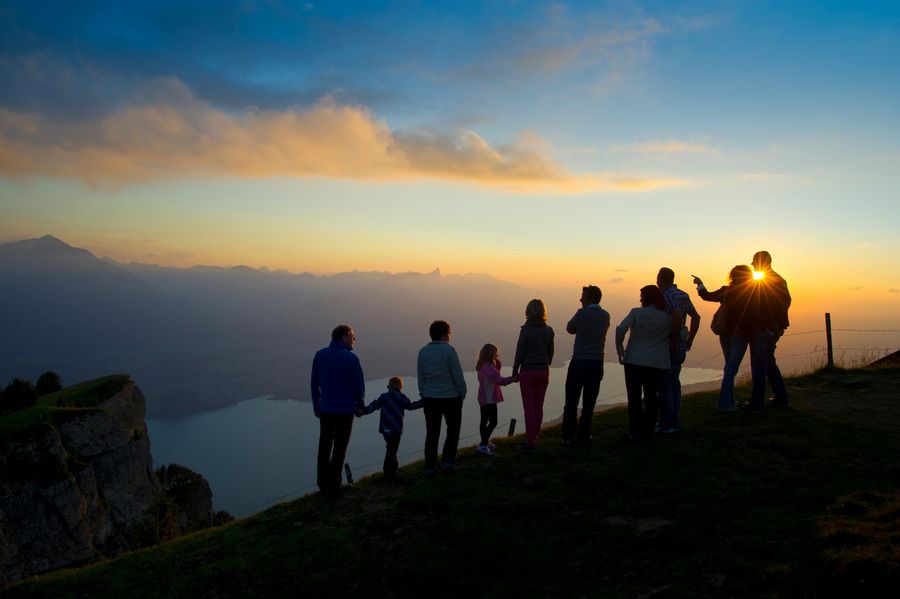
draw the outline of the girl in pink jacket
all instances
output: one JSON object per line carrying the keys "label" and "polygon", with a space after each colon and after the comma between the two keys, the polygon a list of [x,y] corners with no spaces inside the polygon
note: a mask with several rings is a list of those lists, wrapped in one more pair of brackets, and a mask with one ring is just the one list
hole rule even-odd
{"label": "girl in pink jacket", "polygon": [[475,451],[484,455],[492,456],[494,447],[490,441],[490,437],[497,424],[497,404],[503,401],[503,396],[500,387],[514,382],[514,377],[501,377],[500,370],[499,347],[489,343],[484,345],[480,351],[476,365],[477,377],[479,384],[477,397],[480,405],[480,418],[479,431],[482,439]]}

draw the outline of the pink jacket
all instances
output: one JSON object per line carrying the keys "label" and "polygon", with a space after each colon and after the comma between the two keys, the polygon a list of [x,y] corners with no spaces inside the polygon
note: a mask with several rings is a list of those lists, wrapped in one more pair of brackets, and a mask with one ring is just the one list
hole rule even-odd
{"label": "pink jacket", "polygon": [[500,387],[507,385],[513,382],[513,377],[502,377],[497,366],[486,362],[477,373],[477,377],[479,384],[477,398],[480,405],[495,404],[503,401],[503,396]]}

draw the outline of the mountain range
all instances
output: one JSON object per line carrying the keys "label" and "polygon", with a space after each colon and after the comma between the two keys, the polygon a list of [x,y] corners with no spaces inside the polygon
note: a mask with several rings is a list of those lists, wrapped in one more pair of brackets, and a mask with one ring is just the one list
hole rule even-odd
{"label": "mountain range", "polygon": [[[34,379],[42,372],[52,369],[71,382],[124,371],[140,381],[147,397],[149,418],[170,417],[217,409],[251,397],[270,395],[280,398],[308,399],[308,369],[315,351],[329,343],[331,328],[342,322],[354,327],[358,340],[357,348],[367,379],[414,375],[417,349],[428,341],[427,328],[433,319],[445,319],[453,326],[453,341],[467,370],[484,342],[499,344],[505,362],[510,365],[526,302],[540,296],[548,306],[551,324],[557,329],[558,364],[567,359],[571,341],[563,325],[577,308],[580,289],[533,290],[483,274],[442,275],[438,269],[430,273],[348,272],[327,276],[252,268],[244,266],[175,268],[102,259],[49,235],[0,245],[0,276],[5,291],[0,295],[0,383],[17,376]],[[606,294],[604,304],[616,320],[631,306]]]}

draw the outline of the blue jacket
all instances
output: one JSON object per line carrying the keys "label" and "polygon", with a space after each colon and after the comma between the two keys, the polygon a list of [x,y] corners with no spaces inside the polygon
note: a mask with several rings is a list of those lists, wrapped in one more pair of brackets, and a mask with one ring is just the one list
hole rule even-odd
{"label": "blue jacket", "polygon": [[357,356],[339,340],[332,340],[329,346],[318,351],[314,357],[311,375],[311,392],[314,411],[332,414],[352,414],[364,408],[363,398],[365,393],[363,373]]}
{"label": "blue jacket", "polygon": [[422,407],[422,400],[413,402],[403,393],[394,389],[390,389],[372,402],[364,410],[364,414],[369,414],[380,409],[379,433],[393,435],[401,435],[403,431],[404,410],[414,410]]}

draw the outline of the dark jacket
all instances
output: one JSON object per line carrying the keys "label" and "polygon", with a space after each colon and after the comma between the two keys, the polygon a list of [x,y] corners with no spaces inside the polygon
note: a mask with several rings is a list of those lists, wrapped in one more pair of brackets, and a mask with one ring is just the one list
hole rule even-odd
{"label": "dark jacket", "polygon": [[404,410],[414,410],[422,407],[422,400],[413,402],[403,393],[395,389],[390,389],[364,408],[364,414],[369,414],[376,410],[380,410],[379,433],[393,435],[401,435],[403,431]]}
{"label": "dark jacket", "polygon": [[329,346],[318,351],[314,357],[311,374],[311,392],[314,411],[331,414],[353,414],[364,407],[363,398],[365,394],[363,372],[357,357],[341,340],[332,340]]}
{"label": "dark jacket", "polygon": [[518,374],[520,369],[533,370],[548,368],[552,361],[554,350],[554,330],[543,321],[527,321],[520,329],[512,372],[514,376]]}

